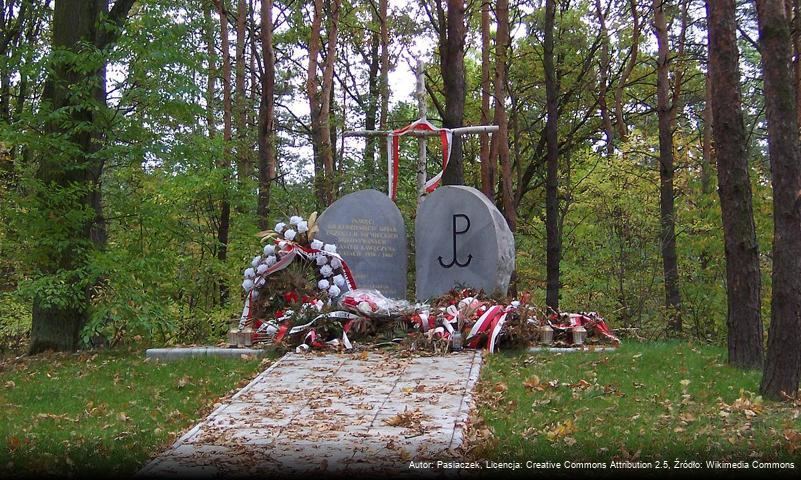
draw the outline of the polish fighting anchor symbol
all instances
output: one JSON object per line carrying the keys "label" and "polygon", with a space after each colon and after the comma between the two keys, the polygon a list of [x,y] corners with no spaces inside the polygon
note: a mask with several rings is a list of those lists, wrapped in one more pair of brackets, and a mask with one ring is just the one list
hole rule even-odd
{"label": "polish fighting anchor symbol", "polygon": [[[458,261],[456,257],[456,236],[465,233],[470,229],[470,218],[463,214],[454,214],[452,219],[453,223],[453,258],[451,262],[447,264],[443,262],[443,256],[438,257],[439,264],[444,268],[450,268],[454,265],[461,267],[467,267],[470,263],[472,259],[472,254],[469,254],[465,262],[463,263]],[[457,231],[457,218],[461,217],[466,221],[465,229]]]}

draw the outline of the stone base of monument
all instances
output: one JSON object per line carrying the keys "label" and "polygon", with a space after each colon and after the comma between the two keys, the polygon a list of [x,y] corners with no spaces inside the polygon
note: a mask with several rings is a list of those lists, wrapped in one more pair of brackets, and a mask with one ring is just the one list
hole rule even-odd
{"label": "stone base of monument", "polygon": [[558,347],[537,346],[533,347],[529,347],[528,352],[538,352],[561,353],[586,352],[592,353],[593,352],[605,352],[616,351],[618,347],[596,347],[592,346],[570,347]]}
{"label": "stone base of monument", "polygon": [[155,360],[166,361],[171,361],[189,358],[215,357],[222,358],[242,358],[242,356],[253,357],[260,357],[266,355],[267,351],[262,349],[242,348],[197,347],[157,348],[147,349],[145,353],[146,358]]}

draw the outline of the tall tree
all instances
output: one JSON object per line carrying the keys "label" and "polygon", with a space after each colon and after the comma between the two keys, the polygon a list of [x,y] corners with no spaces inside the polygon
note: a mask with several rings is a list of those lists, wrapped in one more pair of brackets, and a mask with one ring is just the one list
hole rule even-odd
{"label": "tall tree", "polygon": [[[440,69],[443,79],[445,103],[444,111],[443,126],[449,128],[455,128],[463,126],[463,122],[466,93],[466,83],[464,62],[466,29],[465,24],[465,0],[447,0],[447,17],[442,7],[441,0],[436,0],[439,18],[439,37]],[[451,153],[448,165],[443,174],[442,180],[444,185],[460,185],[464,183],[464,176],[462,155],[462,139],[455,135],[452,140]]]}
{"label": "tall tree", "polygon": [[[388,113],[389,105],[389,89],[388,85],[389,63],[389,37],[388,14],[388,0],[379,0],[379,7],[380,31],[381,43],[380,82],[380,98],[379,129],[383,131],[387,130]],[[386,147],[380,146],[378,148],[381,153],[381,165],[387,165],[387,157],[388,153]]]}
{"label": "tall tree", "polygon": [[215,42],[215,27],[212,12],[213,2],[207,0],[203,2],[204,24],[204,35],[206,46],[207,59],[205,100],[206,104],[205,113],[209,139],[213,139],[216,135],[216,126],[214,110],[216,80],[217,74],[217,58]]}
{"label": "tall tree", "polygon": [[[103,50],[116,40],[135,0],[117,0],[109,12],[107,1],[55,0],[52,27],[52,50],[59,53],[52,57],[50,72],[44,87],[43,100],[52,110],[62,112],[58,121],[51,121],[46,127],[47,132],[60,136],[66,144],[62,150],[41,155],[36,176],[46,190],[40,194],[78,195],[73,202],[43,201],[38,204],[40,217],[60,225],[53,233],[58,236],[57,249],[43,252],[43,261],[39,267],[43,275],[58,277],[81,291],[67,301],[59,302],[40,293],[33,300],[30,353],[34,354],[50,349],[62,351],[75,350],[78,346],[80,330],[88,319],[90,292],[94,279],[84,277],[91,251],[104,248],[106,241],[106,229],[102,210],[101,181],[104,164],[97,154],[102,144],[104,123],[107,117],[105,77],[106,59],[99,59],[90,49]],[[100,25],[105,16],[111,23]]]}
{"label": "tall tree", "polygon": [[259,188],[257,212],[260,228],[265,229],[269,227],[268,216],[272,183],[276,176],[276,157],[275,150],[274,117],[275,58],[273,46],[273,33],[272,0],[261,0],[261,47],[264,66],[261,81],[261,90],[259,112],[259,133],[258,137],[259,159]]}
{"label": "tall tree", "polygon": [[[487,125],[489,121],[490,95],[490,0],[482,0],[481,9],[481,89],[481,125]],[[480,134],[480,159],[481,185],[483,193],[492,201],[494,201],[496,166],[494,156],[491,157],[490,140],[488,134]]]}
{"label": "tall tree", "polygon": [[[231,164],[232,114],[231,68],[228,13],[222,0],[214,0],[220,22],[222,61],[223,109],[223,139],[224,143],[223,154],[217,161],[217,167],[230,172]],[[221,262],[226,262],[229,237],[231,208],[229,194],[229,173],[225,177],[226,184],[223,189],[223,197],[220,203],[220,214],[217,227],[217,244],[216,257]],[[219,284],[221,305],[228,301],[229,292],[226,280],[222,277]]]}
{"label": "tall tree", "polygon": [[727,281],[727,330],[729,363],[748,368],[760,368],[763,360],[763,337],[760,309],[760,278],[759,259],[752,205],[752,198],[747,156],[747,142],[741,105],[739,59],[734,0],[706,1],[708,34],[709,78],[711,86],[713,129],[718,167],[719,191],[725,246]]}
{"label": "tall tree", "polygon": [[246,68],[245,47],[247,42],[246,33],[246,22],[248,15],[248,9],[246,0],[237,0],[236,32],[235,67],[235,98],[236,120],[236,138],[237,175],[240,182],[250,178],[253,172],[251,157],[251,148],[247,141],[248,132],[247,113],[246,78],[245,74]]}
{"label": "tall tree", "polygon": [[517,217],[512,182],[512,174],[508,138],[508,119],[505,106],[506,94],[506,58],[510,41],[508,9],[509,5],[507,0],[498,0],[496,7],[497,26],[496,39],[495,77],[494,84],[495,89],[494,122],[499,128],[497,133],[493,136],[491,152],[492,163],[496,165],[496,158],[501,167],[501,201],[503,213],[511,230],[515,232]]}
{"label": "tall tree", "polygon": [[309,55],[307,71],[306,92],[310,107],[312,138],[315,160],[315,192],[319,208],[334,202],[334,147],[331,140],[331,105],[336,46],[341,0],[333,0],[329,17],[327,36],[327,46],[324,59],[322,81],[318,81],[319,57],[322,47],[322,38],[323,0],[315,0],[309,46]]}
{"label": "tall tree", "polygon": [[622,71],[615,90],[615,116],[617,129],[619,138],[623,141],[627,140],[628,132],[627,125],[623,116],[624,98],[624,92],[630,77],[636,65],[638,60],[640,36],[642,29],[642,24],[638,9],[637,0],[629,0],[632,23],[632,34],[630,44],[630,49],[627,61],[623,71]]}
{"label": "tall tree", "polygon": [[674,175],[673,114],[675,105],[670,102],[669,52],[670,48],[664,0],[653,0],[653,26],[657,41],[657,106],[659,146],[661,249],[665,291],[665,306],[669,314],[668,327],[674,333],[681,332],[681,300],[679,286],[675,231],[675,201],[673,183]]}
{"label": "tall tree", "polygon": [[[380,101],[381,78],[379,74],[381,63],[380,49],[381,43],[381,13],[379,8],[371,8],[370,39],[370,48],[366,50],[357,43],[356,47],[361,54],[364,61],[368,66],[368,89],[366,105],[360,99],[359,103],[364,105],[365,125],[366,130],[375,130]],[[381,147],[376,137],[369,136],[365,138],[364,161],[364,176],[366,185],[372,185],[375,178],[376,168],[376,147]]]}
{"label": "tall tree", "polygon": [[543,60],[546,94],[546,125],[545,129],[546,151],[546,306],[558,311],[559,305],[561,247],[561,238],[559,212],[559,157],[558,130],[559,113],[558,108],[558,87],[554,62],[554,37],[556,10],[556,0],[545,0],[545,15],[543,49]]}
{"label": "tall tree", "polygon": [[611,6],[611,1],[607,6],[607,10],[604,10],[601,4],[601,0],[595,0],[595,12],[599,24],[601,40],[601,53],[598,66],[599,72],[598,102],[602,120],[602,127],[605,137],[607,155],[610,156],[614,153],[614,133],[607,100],[607,94],[609,86],[609,73],[611,64],[610,45],[610,41],[606,21],[606,17]]}
{"label": "tall tree", "polygon": [[774,223],[771,316],[765,365],[760,390],[766,396],[779,399],[782,395],[797,396],[801,371],[801,272],[801,175],[801,152],[799,148],[795,98],[791,57],[791,47],[789,24],[786,19],[782,0],[756,0],[759,35],[759,42],[762,58],[769,151],[773,192],[773,217]]}

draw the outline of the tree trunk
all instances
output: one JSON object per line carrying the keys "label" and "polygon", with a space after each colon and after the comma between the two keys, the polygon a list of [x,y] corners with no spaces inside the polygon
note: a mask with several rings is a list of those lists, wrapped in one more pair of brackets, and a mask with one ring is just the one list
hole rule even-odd
{"label": "tree trunk", "polygon": [[[490,0],[482,0],[481,13],[481,31],[482,53],[481,70],[482,74],[481,117],[481,125],[487,125],[489,121],[490,97],[490,16]],[[480,166],[482,191],[490,201],[494,202],[494,187],[496,180],[496,164],[495,157],[491,155],[489,134],[483,133],[480,136]]]}
{"label": "tree trunk", "polygon": [[517,218],[512,186],[512,174],[508,138],[508,120],[505,107],[506,91],[506,54],[510,42],[508,10],[509,6],[507,0],[498,0],[496,7],[497,27],[496,40],[495,85],[495,105],[494,122],[499,128],[493,139],[491,157],[494,164],[496,157],[501,167],[501,200],[503,213],[511,230],[515,232]]}
{"label": "tree trunk", "polygon": [[[379,119],[379,129],[383,131],[387,131],[389,95],[388,83],[389,63],[389,49],[388,44],[389,40],[388,23],[388,0],[380,0],[379,6],[380,12],[381,55],[380,70],[380,93],[381,97]],[[388,160],[388,153],[386,147],[382,144],[378,148],[381,153],[380,157],[382,166],[387,166]],[[382,178],[386,178],[385,174]]]}
{"label": "tree trunk", "polygon": [[559,180],[559,168],[558,157],[559,153],[558,136],[558,99],[557,82],[554,61],[554,35],[556,8],[555,0],[545,0],[545,15],[543,53],[546,94],[546,110],[547,114],[545,131],[546,143],[546,282],[546,306],[558,311],[559,305],[561,242],[561,234],[559,227],[559,200],[558,196]]}
{"label": "tree trunk", "polygon": [[715,161],[713,157],[713,118],[712,103],[713,95],[712,95],[710,74],[708,69],[705,78],[705,100],[704,109],[702,114],[703,120],[702,143],[702,159],[700,176],[701,184],[701,193],[706,196],[712,192],[711,177],[712,167]]}
{"label": "tree trunk", "polygon": [[606,98],[609,85],[609,72],[611,64],[609,35],[606,24],[606,15],[601,4],[601,0],[595,0],[596,15],[599,23],[601,42],[601,55],[599,67],[599,74],[598,103],[602,119],[602,126],[606,139],[606,149],[608,157],[614,155],[614,133]]}
{"label": "tree trunk", "polygon": [[[440,66],[443,79],[445,103],[445,115],[443,119],[443,126],[447,128],[455,128],[463,126],[463,121],[466,91],[464,59],[465,51],[465,0],[447,0],[447,26],[440,25],[441,30],[446,28],[447,33],[444,37],[440,35]],[[443,174],[442,181],[444,185],[464,185],[464,175],[462,153],[462,139],[457,135],[453,135],[450,158],[446,169]]]}
{"label": "tree trunk", "polygon": [[801,127],[801,37],[801,1],[797,0],[788,0],[791,5],[791,14],[787,17],[792,18],[791,29],[791,33],[793,49],[794,85],[797,106],[796,107],[796,118],[800,129]]}
{"label": "tree trunk", "polygon": [[773,209],[774,227],[771,317],[764,373],[760,387],[761,393],[772,398],[781,398],[783,394],[797,397],[801,367],[801,268],[801,153],[799,149],[795,97],[791,67],[791,50],[790,33],[780,0],[757,0],[756,4],[762,57],[769,150],[773,191]]}
{"label": "tree trunk", "polygon": [[322,85],[318,88],[319,83],[317,78],[318,64],[318,57],[322,47],[321,35],[323,10],[323,0],[315,0],[309,48],[309,59],[307,73],[306,93],[310,104],[312,137],[315,157],[315,191],[319,209],[333,203],[333,179],[334,155],[330,132],[330,117],[331,97],[333,86],[333,73],[339,13],[341,0],[333,0],[328,31],[328,38],[325,62],[323,66],[323,74]]}
{"label": "tree trunk", "polygon": [[237,2],[235,63],[236,61],[235,79],[236,119],[237,117],[236,129],[237,139],[236,143],[237,175],[240,183],[245,181],[253,175],[253,169],[250,150],[247,140],[247,97],[245,91],[245,56],[246,34],[247,5],[245,0],[238,0]]}
{"label": "tree trunk", "polygon": [[215,45],[214,22],[212,15],[212,1],[206,0],[203,4],[205,31],[205,35],[208,64],[206,79],[206,88],[205,95],[206,107],[205,111],[208,134],[210,139],[214,138],[216,134],[214,107],[215,97],[215,87],[217,72],[217,58]]}
{"label": "tree trunk", "polygon": [[[89,316],[90,290],[95,281],[84,274],[91,251],[103,248],[106,239],[102,208],[100,182],[104,164],[95,157],[104,138],[96,115],[103,117],[105,105],[105,60],[93,60],[96,64],[90,65],[82,53],[84,42],[102,50],[115,40],[120,29],[99,29],[99,21],[103,15],[120,28],[124,22],[134,0],[118,0],[110,12],[106,1],[56,0],[52,19],[53,50],[73,52],[79,55],[59,55],[55,57],[43,90],[43,100],[54,110],[64,109],[68,116],[45,126],[48,133],[63,135],[66,148],[41,156],[36,176],[51,193],[74,189],[78,185],[88,192],[65,202],[41,202],[39,214],[48,219],[70,219],[63,222],[58,232],[61,248],[56,251],[50,249],[41,255],[45,260],[37,267],[43,275],[58,275],[69,284],[63,288],[76,288],[81,290],[77,296],[62,303],[38,293],[33,300],[30,355],[48,350],[71,351],[78,348],[80,331]],[[91,103],[84,97],[73,92],[91,88]],[[58,240],[51,237],[50,246]]]}
{"label": "tree trunk", "polygon": [[719,191],[725,245],[727,280],[727,331],[729,363],[743,368],[760,368],[763,360],[762,325],[760,312],[761,292],[759,259],[752,206],[752,198],[747,157],[747,142],[741,105],[739,61],[734,0],[706,1],[709,51],[709,78],[711,85],[711,95],[715,100],[712,105],[714,134],[717,148]]}
{"label": "tree trunk", "polygon": [[[221,0],[214,0],[220,20],[222,59],[223,83],[223,118],[224,128],[223,132],[224,146],[224,152],[216,167],[229,171],[231,167],[232,114],[231,67],[230,50],[228,28],[228,14]],[[229,172],[225,177],[225,183],[223,197],[220,207],[220,216],[217,235],[217,259],[222,263],[226,262],[230,223]],[[223,305],[227,303],[229,295],[229,290],[224,277],[219,279],[220,285],[220,301]]]}
{"label": "tree trunk", "polygon": [[[381,65],[380,48],[381,39],[380,26],[381,22],[380,13],[374,11],[373,16],[373,24],[380,27],[371,34],[370,55],[369,59],[365,58],[365,61],[369,64],[368,77],[368,92],[367,107],[365,110],[365,128],[368,130],[375,130],[378,111],[380,91],[380,83],[379,70]],[[364,164],[363,172],[367,188],[371,188],[375,180],[376,172],[375,158],[376,154],[376,146],[380,144],[376,137],[370,136],[365,137]]]}
{"label": "tree trunk", "polygon": [[276,175],[275,139],[274,134],[274,108],[275,60],[273,48],[273,25],[272,12],[273,0],[261,0],[261,43],[264,66],[263,77],[261,81],[261,93],[259,113],[259,185],[258,208],[259,227],[264,230],[270,227],[268,219],[271,187]]}
{"label": "tree trunk", "polygon": [[679,289],[675,233],[675,214],[673,185],[674,167],[672,123],[672,109],[669,104],[670,94],[670,86],[668,57],[669,49],[667,25],[663,8],[663,0],[653,0],[654,20],[654,30],[656,35],[658,51],[657,60],[657,106],[659,141],[660,201],[661,246],[665,292],[665,305],[668,316],[668,329],[675,334],[681,332],[681,302]]}
{"label": "tree trunk", "polygon": [[618,132],[618,136],[621,141],[626,141],[628,132],[623,113],[623,96],[625,87],[638,59],[639,45],[639,40],[642,28],[639,16],[637,4],[637,0],[629,0],[632,20],[632,30],[631,47],[627,62],[625,67],[619,78],[617,87],[615,91],[615,111],[616,125]]}

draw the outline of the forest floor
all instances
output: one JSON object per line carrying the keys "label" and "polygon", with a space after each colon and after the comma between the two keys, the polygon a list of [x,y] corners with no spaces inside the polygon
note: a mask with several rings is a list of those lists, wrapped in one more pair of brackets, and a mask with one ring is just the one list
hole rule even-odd
{"label": "forest floor", "polygon": [[0,477],[19,475],[26,477],[54,475],[62,477],[77,473],[93,476],[131,476],[154,454],[167,447],[188,428],[210,411],[219,398],[246,385],[271,360],[245,359],[192,359],[167,363],[146,361],[142,347],[70,354],[54,354],[4,361],[0,367]]}
{"label": "forest floor", "polygon": [[726,352],[722,347],[676,343],[625,343],[615,352],[581,353],[512,353],[491,355],[487,358],[478,387],[479,410],[493,436],[474,454],[499,461],[521,460],[586,461],[610,464],[613,460],[652,461],[655,467],[675,469],[675,460],[705,464],[706,460],[745,462],[752,466],[753,461],[790,461],[801,469],[801,402],[765,402],[757,393],[762,372],[737,370],[725,364]]}
{"label": "forest floor", "polygon": [[[673,468],[675,459],[683,461],[790,461],[801,466],[801,403],[764,401],[756,395],[761,373],[740,371],[726,366],[724,348],[684,343],[626,343],[615,352],[555,354],[551,353],[504,352],[486,357],[476,394],[480,411],[468,436],[474,458],[501,461],[592,461],[609,463],[613,460],[668,462],[662,466]],[[55,354],[0,362],[0,476],[81,473],[131,475],[219,404],[220,398],[242,388],[273,359],[193,359],[167,363],[145,361],[141,347],[69,354]]]}

